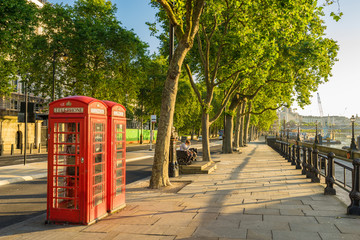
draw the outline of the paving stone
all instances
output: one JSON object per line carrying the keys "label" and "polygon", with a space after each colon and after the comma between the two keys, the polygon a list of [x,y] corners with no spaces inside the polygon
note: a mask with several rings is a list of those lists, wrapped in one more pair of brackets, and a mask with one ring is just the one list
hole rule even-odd
{"label": "paving stone", "polygon": [[325,233],[321,232],[319,233],[322,239],[331,240],[340,240],[338,239],[347,240],[358,240],[360,239],[360,235],[353,234],[349,234],[331,233]]}
{"label": "paving stone", "polygon": [[233,228],[225,227],[216,227],[212,226],[210,229],[208,226],[199,226],[193,235],[193,236],[198,237],[216,237],[221,238],[219,237],[226,238],[246,238],[246,233],[247,233],[246,229]]}
{"label": "paving stone", "polygon": [[340,233],[337,227],[333,224],[323,224],[305,223],[289,223],[291,231],[304,232],[323,232],[336,233]]}
{"label": "paving stone", "polygon": [[252,229],[248,229],[247,232],[247,239],[265,240],[271,240],[272,238],[272,234],[271,230],[265,230],[255,229],[257,230]]}
{"label": "paving stone", "polygon": [[279,215],[281,216],[269,215],[264,215],[264,220],[262,221],[275,222],[279,222],[298,223],[317,223],[316,219],[314,217],[300,216],[285,216]]}
{"label": "paving stone", "polygon": [[264,215],[280,215],[280,213],[279,209],[260,208],[256,208],[250,209],[245,208],[245,210],[244,214],[250,214],[257,215],[255,214]]}
{"label": "paving stone", "polygon": [[304,210],[298,209],[280,209],[280,215],[295,216],[305,216],[304,212],[302,211]]}
{"label": "paving stone", "polygon": [[295,240],[302,240],[306,239],[317,240],[321,240],[321,239],[318,233],[306,232],[285,231],[280,230],[274,230],[272,231],[273,235],[273,239],[280,240],[290,240],[288,239]]}
{"label": "paving stone", "polygon": [[251,229],[256,230],[254,229],[271,230],[290,230],[289,225],[287,222],[269,222],[257,221],[245,220],[241,220],[240,223],[240,228],[245,229]]}

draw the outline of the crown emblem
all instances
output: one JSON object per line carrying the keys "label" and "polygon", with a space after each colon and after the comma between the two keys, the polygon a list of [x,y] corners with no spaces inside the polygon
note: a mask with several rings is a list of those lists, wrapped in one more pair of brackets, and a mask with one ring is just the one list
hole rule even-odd
{"label": "crown emblem", "polygon": [[66,106],[71,106],[72,104],[69,100],[66,104]]}

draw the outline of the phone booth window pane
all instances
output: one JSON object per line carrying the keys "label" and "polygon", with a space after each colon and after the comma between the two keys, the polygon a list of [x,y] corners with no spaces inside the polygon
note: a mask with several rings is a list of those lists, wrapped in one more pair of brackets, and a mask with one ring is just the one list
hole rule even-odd
{"label": "phone booth window pane", "polygon": [[94,142],[103,142],[104,140],[104,135],[102,133],[98,133],[94,135]]}
{"label": "phone booth window pane", "polygon": [[94,156],[94,161],[95,165],[97,163],[103,162],[103,154],[97,154],[95,155]]}
{"label": "phone booth window pane", "polygon": [[116,150],[122,150],[123,148],[123,143],[121,142],[122,143],[117,143],[116,146]]}
{"label": "phone booth window pane", "polygon": [[116,141],[122,141],[123,137],[123,134],[121,133],[116,133]]}
{"label": "phone booth window pane", "polygon": [[116,172],[116,177],[121,177],[123,174],[123,169],[121,168],[119,169],[117,169]]}
{"label": "phone booth window pane", "polygon": [[92,131],[97,132],[103,132],[104,130],[104,124],[102,123],[94,123],[94,130]]}
{"label": "phone booth window pane", "polygon": [[122,187],[118,187],[117,189],[116,187],[116,195],[120,195],[122,192]]}
{"label": "phone booth window pane", "polygon": [[123,125],[121,124],[116,124],[116,132],[123,132]]}
{"label": "phone booth window pane", "polygon": [[99,165],[95,165],[94,168],[94,174],[97,174],[103,172],[103,164],[97,164]]}
{"label": "phone booth window pane", "polygon": [[116,179],[116,185],[117,187],[122,185],[122,181],[123,183],[122,178],[121,176],[120,178]]}
{"label": "phone booth window pane", "polygon": [[117,168],[119,168],[123,166],[123,160],[118,160],[117,163]]}
{"label": "phone booth window pane", "polygon": [[116,159],[122,159],[123,157],[123,152],[121,151],[117,151],[116,155]]}
{"label": "phone booth window pane", "polygon": [[98,175],[94,177],[94,185],[97,184],[101,183],[103,180],[103,175]]}
{"label": "phone booth window pane", "polygon": [[95,144],[94,147],[94,153],[98,153],[103,151],[103,144]]}

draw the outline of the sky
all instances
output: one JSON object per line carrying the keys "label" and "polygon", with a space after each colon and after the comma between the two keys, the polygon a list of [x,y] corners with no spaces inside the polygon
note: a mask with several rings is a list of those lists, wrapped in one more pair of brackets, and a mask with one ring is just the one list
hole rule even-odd
{"label": "sky", "polygon": [[[318,90],[321,100],[324,116],[344,116],[349,117],[352,115],[360,114],[360,21],[360,0],[339,0],[339,4],[336,3],[326,9],[325,25],[327,26],[326,32],[326,36],[337,41],[340,47],[337,58],[340,60],[335,63],[332,72],[332,76],[328,82],[320,86]],[[148,43],[151,54],[156,51],[159,45],[159,41],[151,35],[145,22],[155,22],[155,16],[156,10],[149,5],[150,0],[111,0],[118,7],[117,17],[125,28],[129,30],[133,30],[139,37],[143,41]],[[312,104],[302,109],[295,105],[296,111],[302,115],[311,115],[318,116],[320,115],[317,98],[317,93],[315,92],[311,100]],[[332,10],[337,12],[338,8],[343,14],[342,18],[337,22],[328,16]],[[73,4],[75,0],[47,0],[52,3],[56,3]]]}

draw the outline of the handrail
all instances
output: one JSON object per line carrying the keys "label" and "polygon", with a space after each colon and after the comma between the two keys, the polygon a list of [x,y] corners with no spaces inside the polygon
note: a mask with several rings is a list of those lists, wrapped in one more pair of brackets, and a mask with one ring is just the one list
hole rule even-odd
{"label": "handrail", "polygon": [[[286,141],[275,139],[271,141],[267,140],[268,144],[286,159],[293,165],[296,165],[296,169],[302,169],[302,174],[303,174],[312,179],[312,182],[316,183],[320,182],[320,178],[322,175],[325,179],[326,187],[324,190],[324,195],[335,195],[336,191],[334,188],[334,184],[348,192],[350,192],[349,196],[352,204],[348,208],[347,213],[353,215],[360,215],[360,152],[358,151],[336,149],[327,147],[322,147],[316,144],[308,144],[298,141]],[[335,178],[335,165],[343,168],[343,181]],[[351,182],[352,188],[347,182],[347,171],[350,171],[352,177]],[[346,163],[352,162],[353,168],[340,161],[348,162]]]}

